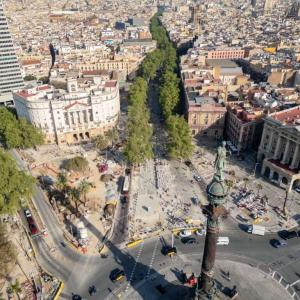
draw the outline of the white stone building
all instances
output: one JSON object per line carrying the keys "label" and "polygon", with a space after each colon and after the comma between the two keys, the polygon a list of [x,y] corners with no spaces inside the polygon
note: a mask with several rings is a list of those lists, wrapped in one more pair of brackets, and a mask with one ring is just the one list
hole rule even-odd
{"label": "white stone building", "polygon": [[95,78],[73,79],[68,79],[67,84],[67,91],[55,89],[52,85],[43,85],[35,87],[28,87],[14,94],[15,105],[18,116],[25,117],[28,121],[41,129],[46,137],[45,143],[77,143],[90,140],[91,138],[103,133],[116,125],[118,119],[120,108],[119,88],[116,80],[103,81],[101,77],[93,77]]}

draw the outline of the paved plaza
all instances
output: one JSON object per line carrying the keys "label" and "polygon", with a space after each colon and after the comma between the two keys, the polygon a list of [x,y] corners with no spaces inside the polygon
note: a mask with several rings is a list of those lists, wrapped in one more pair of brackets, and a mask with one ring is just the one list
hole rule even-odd
{"label": "paved plaza", "polygon": [[[291,299],[291,297],[284,287],[281,285],[269,275],[249,265],[243,263],[226,260],[217,260],[215,267],[215,278],[219,291],[218,295],[220,300],[230,299],[225,293],[235,285],[239,294],[237,299],[244,300],[258,300],[262,299],[262,294],[264,300],[283,299]],[[135,288],[131,288],[131,291],[125,299],[140,300],[158,300],[162,299],[183,300],[188,294],[190,289],[189,285],[183,288],[181,281],[182,270],[190,274],[193,272],[197,277],[202,264],[198,261],[191,263],[178,257],[175,261],[171,261],[169,266],[163,268],[160,272],[149,278],[148,282],[139,283]],[[158,284],[162,284],[165,289],[165,294],[160,293],[157,289]],[[229,271],[229,278],[226,276]]]}
{"label": "paved plaza", "polygon": [[[251,211],[242,207],[238,208],[236,199],[243,195],[250,195],[253,211],[257,211],[260,205],[255,205],[255,201],[259,202],[262,198],[267,199],[268,207],[268,213],[258,220],[261,225],[265,225],[269,231],[275,232],[283,228],[294,228],[300,220],[300,194],[293,190],[290,194],[286,206],[288,213],[288,218],[284,218],[278,212],[283,206],[286,195],[285,190],[275,185],[268,181],[260,175],[260,165],[256,163],[255,157],[255,153],[249,153],[244,155],[244,160],[239,160],[237,156],[232,155],[227,157],[226,170],[226,179],[230,180],[234,183],[227,199],[227,209],[229,209],[231,215],[237,222],[241,222],[240,216],[246,220],[245,223],[251,223],[255,220],[250,217]],[[212,179],[214,171],[214,161],[218,142],[211,142],[198,146],[191,160],[198,173],[201,178],[200,186],[204,189]]]}

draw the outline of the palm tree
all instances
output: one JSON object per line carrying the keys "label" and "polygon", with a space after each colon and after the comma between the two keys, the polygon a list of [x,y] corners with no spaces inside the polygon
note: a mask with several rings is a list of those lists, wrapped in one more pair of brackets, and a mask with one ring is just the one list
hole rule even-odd
{"label": "palm tree", "polygon": [[80,192],[81,193],[82,193],[84,198],[84,202],[86,202],[86,195],[89,191],[93,185],[92,183],[84,179],[79,183],[79,184],[78,188]]}
{"label": "palm tree", "polygon": [[248,181],[249,183],[249,178],[245,177],[244,179],[243,177],[244,185],[244,189],[246,189],[247,185]]}
{"label": "palm tree", "polygon": [[97,149],[99,149],[101,151],[107,148],[108,144],[108,141],[106,137],[102,135],[100,135],[96,137],[95,136],[94,143]]}
{"label": "palm tree", "polygon": [[17,278],[15,282],[16,283],[11,283],[10,287],[13,293],[16,293],[18,299],[20,299],[19,293],[23,292],[22,291],[20,284]]}
{"label": "palm tree", "polygon": [[260,192],[261,189],[262,191],[263,187],[259,182],[256,187],[257,187],[258,193],[258,197]]}
{"label": "palm tree", "polygon": [[81,193],[79,189],[75,187],[71,187],[68,191],[68,194],[71,199],[75,204],[76,213],[80,212],[79,211],[78,208],[79,204],[81,201],[80,202],[81,194]]}
{"label": "palm tree", "polygon": [[67,188],[67,181],[68,183],[67,174],[64,172],[60,172],[57,177],[56,186],[62,193],[66,193],[65,192]]}
{"label": "palm tree", "polygon": [[228,188],[228,191],[230,191],[234,185],[234,184],[233,180],[226,179],[225,182]]}
{"label": "palm tree", "polygon": [[105,135],[109,141],[112,145],[113,147],[114,145],[114,143],[118,140],[119,136],[118,131],[116,128],[111,128],[113,129],[109,129],[105,134]]}

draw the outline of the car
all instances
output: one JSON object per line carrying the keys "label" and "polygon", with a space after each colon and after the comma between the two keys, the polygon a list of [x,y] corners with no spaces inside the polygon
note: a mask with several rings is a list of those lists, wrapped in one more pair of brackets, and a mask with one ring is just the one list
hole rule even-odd
{"label": "car", "polygon": [[82,300],[82,297],[81,296],[76,294],[72,294],[72,300]]}
{"label": "car", "polygon": [[164,246],[162,249],[162,254],[166,256],[169,255],[167,256],[172,256],[176,254],[177,252],[177,248],[175,247],[168,246]]}
{"label": "car", "polygon": [[195,232],[196,235],[199,236],[205,236],[206,234],[206,229],[202,228],[203,229],[197,229]]}
{"label": "car", "polygon": [[33,218],[31,217],[33,216],[29,216],[28,218],[27,216],[27,220],[28,224],[34,224],[35,223]]}
{"label": "car", "polygon": [[25,215],[27,219],[30,217],[32,217],[31,212],[30,213],[29,209],[25,209],[24,212]]}
{"label": "car", "polygon": [[295,190],[297,193],[300,193],[300,187],[296,187]]}
{"label": "car", "polygon": [[196,239],[195,238],[187,237],[189,238],[184,238],[181,240],[183,244],[196,244]]}
{"label": "car", "polygon": [[283,230],[279,232],[278,231],[278,235],[283,239],[288,240],[286,239],[291,239],[297,237],[298,237],[298,233],[295,231],[291,231]]}
{"label": "car", "polygon": [[121,196],[120,198],[121,204],[126,204],[127,202],[127,196]]}
{"label": "car", "polygon": [[182,230],[179,234],[180,238],[181,236],[182,238],[191,236],[192,234],[191,230]]}
{"label": "car", "polygon": [[273,246],[276,248],[279,248],[287,246],[289,244],[284,240],[283,240],[279,239],[281,240],[276,240],[273,242]]}
{"label": "car", "polygon": [[194,175],[194,178],[198,183],[201,179],[201,177],[197,175]]}
{"label": "car", "polygon": [[33,223],[29,223],[29,228],[32,235],[34,235],[38,233],[38,230],[35,224]]}
{"label": "car", "polygon": [[125,274],[124,271],[117,268],[113,270],[110,275],[110,279],[114,282],[123,280],[125,278]]}

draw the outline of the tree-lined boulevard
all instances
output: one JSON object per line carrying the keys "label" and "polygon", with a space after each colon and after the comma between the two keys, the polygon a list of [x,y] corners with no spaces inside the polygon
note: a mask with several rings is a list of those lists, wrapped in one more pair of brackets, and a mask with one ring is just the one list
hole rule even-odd
{"label": "tree-lined boulevard", "polygon": [[150,28],[153,38],[157,43],[157,49],[147,55],[142,63],[138,72],[139,76],[135,78],[129,92],[129,101],[127,131],[127,141],[124,153],[127,160],[130,164],[140,164],[153,157],[153,146],[151,142],[153,133],[152,127],[150,123],[150,118],[149,97],[149,86],[158,89],[158,99],[155,99],[160,105],[168,137],[167,144],[167,148],[168,156],[172,159],[182,159],[187,158],[192,154],[193,150],[192,139],[189,127],[185,119],[177,114],[180,97],[179,82],[177,75],[177,60],[176,51],[171,42],[169,41],[166,30],[160,25],[157,13],[151,20]]}

